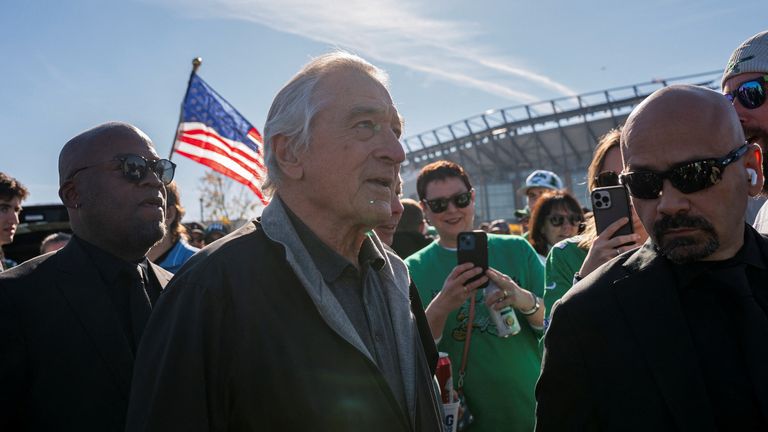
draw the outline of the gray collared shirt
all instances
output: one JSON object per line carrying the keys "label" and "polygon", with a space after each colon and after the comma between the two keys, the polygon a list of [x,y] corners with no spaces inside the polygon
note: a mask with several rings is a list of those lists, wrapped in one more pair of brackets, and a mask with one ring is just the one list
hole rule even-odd
{"label": "gray collared shirt", "polygon": [[294,214],[285,206],[286,211],[298,235],[329,288],[344,310],[365,345],[374,357],[376,364],[402,408],[406,407],[402,376],[393,327],[388,306],[384,294],[379,272],[385,266],[385,259],[367,236],[358,255],[359,271],[355,266],[324,243]]}

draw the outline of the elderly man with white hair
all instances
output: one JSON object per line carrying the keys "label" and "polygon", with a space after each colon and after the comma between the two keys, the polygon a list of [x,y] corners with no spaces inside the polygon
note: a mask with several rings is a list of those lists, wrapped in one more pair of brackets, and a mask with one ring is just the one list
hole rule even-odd
{"label": "elderly man with white hair", "polygon": [[438,357],[421,308],[411,308],[409,296],[413,289],[403,262],[385,248],[371,229],[388,221],[400,163],[406,157],[399,141],[402,122],[387,89],[386,73],[355,55],[338,52],[315,58],[285,85],[275,97],[264,130],[268,176],[265,188],[274,196],[261,217],[198,253],[181,269],[155,311],[139,351],[129,411],[128,431],[182,430],[189,431],[237,430],[430,431],[441,430],[440,409],[432,378]]}

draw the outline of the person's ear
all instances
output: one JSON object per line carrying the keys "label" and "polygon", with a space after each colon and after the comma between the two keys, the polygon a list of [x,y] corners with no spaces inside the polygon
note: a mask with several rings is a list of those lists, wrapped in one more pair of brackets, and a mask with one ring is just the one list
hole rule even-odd
{"label": "person's ear", "polygon": [[61,200],[65,207],[68,208],[77,209],[81,207],[80,198],[79,193],[75,184],[73,180],[66,180],[60,187],[58,192]]}
{"label": "person's ear", "polygon": [[751,144],[747,154],[745,156],[744,166],[747,174],[747,178],[749,195],[754,197],[762,192],[764,180],[764,174],[762,170],[762,162],[763,154],[758,144]]}
{"label": "person's ear", "polygon": [[424,223],[429,224],[430,222],[428,218],[429,210],[428,206],[423,200],[419,200],[418,202],[422,210],[423,214],[423,219]]}
{"label": "person's ear", "polygon": [[304,170],[301,159],[298,156],[295,149],[290,144],[290,140],[285,135],[276,135],[271,139],[272,150],[274,151],[277,164],[282,174],[286,177],[295,180],[299,180],[303,178],[304,174]]}

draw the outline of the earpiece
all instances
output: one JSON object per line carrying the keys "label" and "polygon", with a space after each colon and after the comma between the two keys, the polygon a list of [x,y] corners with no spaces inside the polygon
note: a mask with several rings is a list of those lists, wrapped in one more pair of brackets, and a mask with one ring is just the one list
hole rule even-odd
{"label": "earpiece", "polygon": [[758,180],[758,176],[756,171],[754,169],[750,168],[746,168],[746,170],[749,176],[749,181],[752,186],[757,185]]}

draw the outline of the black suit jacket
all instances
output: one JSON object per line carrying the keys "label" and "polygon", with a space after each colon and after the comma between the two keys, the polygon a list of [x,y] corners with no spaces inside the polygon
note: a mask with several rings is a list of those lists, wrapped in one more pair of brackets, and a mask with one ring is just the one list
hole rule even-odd
{"label": "black suit jacket", "polygon": [[[58,252],[41,256],[0,274],[0,431],[45,431],[120,431],[124,429],[134,358],[102,279],[86,253],[77,242],[71,242]],[[150,264],[150,271],[163,288],[172,275],[154,264]]]}
{"label": "black suit jacket", "polygon": [[[126,431],[361,431],[370,432],[415,431],[432,432],[440,430],[439,399],[435,394],[432,378],[438,360],[423,310],[417,301],[411,308],[420,343],[417,352],[419,370],[415,377],[418,395],[414,429],[377,366],[330,326],[287,261],[285,247],[269,239],[260,224],[252,223],[198,253],[182,268],[161,298],[144,334],[139,351]],[[418,299],[413,284],[410,291],[411,300]]]}
{"label": "black suit jacket", "polygon": [[[551,322],[544,340],[545,351],[542,366],[542,374],[536,387],[537,407],[537,431],[578,431],[582,430],[625,431],[714,431],[713,407],[708,399],[693,345],[674,282],[673,264],[658,254],[648,241],[638,252],[622,255],[602,267],[573,287],[553,309]],[[747,226],[757,244],[764,261],[768,261],[768,240]],[[768,399],[768,389],[759,389],[763,403]]]}

